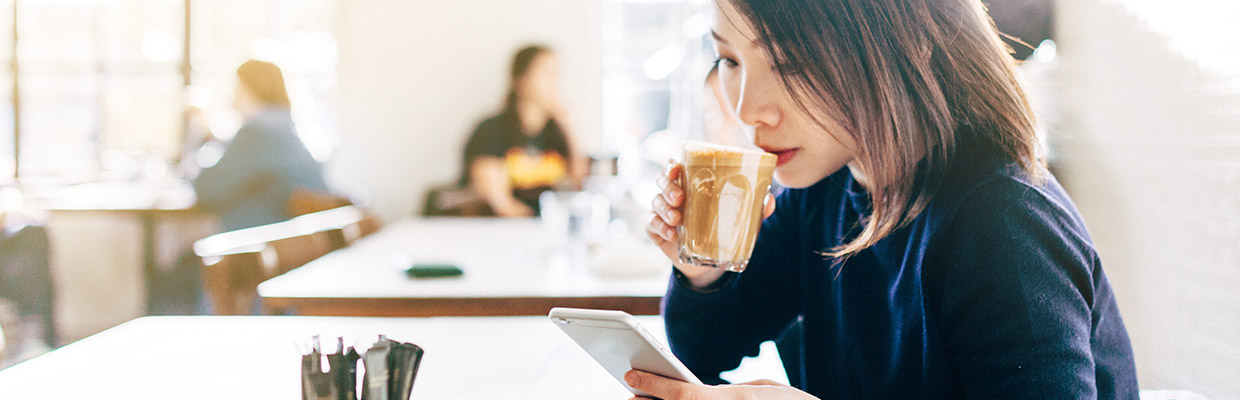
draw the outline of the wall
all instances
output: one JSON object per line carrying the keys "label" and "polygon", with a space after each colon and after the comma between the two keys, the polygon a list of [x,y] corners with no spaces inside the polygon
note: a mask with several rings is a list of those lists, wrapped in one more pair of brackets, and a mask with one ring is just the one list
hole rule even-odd
{"label": "wall", "polygon": [[389,220],[405,217],[421,206],[424,189],[431,185],[450,182],[459,177],[462,147],[472,129],[482,118],[499,110],[505,93],[511,55],[522,45],[535,42],[549,45],[559,54],[563,94],[587,149],[595,147],[600,126],[601,55],[600,0],[499,0],[409,1],[353,0],[341,3],[339,42],[339,117],[340,144],[328,168],[328,179],[335,188],[368,197],[375,212]]}
{"label": "wall", "polygon": [[[1135,349],[1142,388],[1186,388],[1216,399],[1240,398],[1240,265],[1240,62],[1228,63],[1240,48],[1233,34],[1240,30],[1240,9],[1220,20],[1220,10],[1202,9],[1171,1],[1159,13],[1141,14],[1115,0],[1059,1],[1059,39],[1064,109],[1062,130],[1054,137],[1061,177],[1086,218],[1115,290]],[[1192,21],[1181,25],[1182,34],[1208,28],[1207,42],[1186,41],[1162,33],[1150,19]],[[1191,48],[1208,42],[1205,50]]]}

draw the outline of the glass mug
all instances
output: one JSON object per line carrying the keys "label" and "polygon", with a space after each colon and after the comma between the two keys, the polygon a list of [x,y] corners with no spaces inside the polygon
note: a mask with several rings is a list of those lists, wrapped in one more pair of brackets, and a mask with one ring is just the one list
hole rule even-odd
{"label": "glass mug", "polygon": [[720,268],[735,272],[742,272],[748,264],[763,217],[764,200],[769,193],[777,157],[765,152],[699,142],[685,142],[683,147],[682,170],[679,180],[686,195],[681,209],[682,221],[678,228],[678,257],[681,263]]}

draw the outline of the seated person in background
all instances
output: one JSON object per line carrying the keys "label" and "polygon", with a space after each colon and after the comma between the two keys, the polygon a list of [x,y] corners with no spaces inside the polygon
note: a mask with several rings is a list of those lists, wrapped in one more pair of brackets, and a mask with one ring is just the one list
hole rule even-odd
{"label": "seated person in background", "polygon": [[512,63],[510,87],[505,106],[501,113],[485,120],[478,125],[466,144],[461,185],[469,187],[484,199],[496,216],[507,217],[534,216],[538,211],[538,198],[542,192],[558,186],[579,188],[588,168],[588,163],[571,132],[564,127],[564,115],[557,90],[558,71],[555,56],[549,49],[539,46],[528,46],[517,52]]}
{"label": "seated person in background", "polygon": [[0,338],[0,345],[8,345],[6,352],[9,359],[0,361],[0,369],[5,362],[15,362],[44,352],[57,344],[54,313],[54,291],[50,266],[50,245],[47,231],[39,222],[20,211],[21,193],[16,188],[0,188],[0,300],[16,306],[16,324]]}
{"label": "seated person in background", "polygon": [[229,231],[283,221],[290,218],[287,203],[295,189],[300,189],[321,192],[327,192],[320,164],[313,158],[297,134],[290,112],[290,105],[282,73],[275,64],[250,59],[237,69],[239,83],[235,93],[234,106],[245,121],[216,164],[202,170],[193,183],[200,206],[219,215],[224,230]]}

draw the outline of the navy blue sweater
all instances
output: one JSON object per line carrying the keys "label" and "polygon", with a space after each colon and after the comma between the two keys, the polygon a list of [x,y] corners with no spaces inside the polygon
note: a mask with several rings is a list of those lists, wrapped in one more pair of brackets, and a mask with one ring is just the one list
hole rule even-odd
{"label": "navy blue sweater", "polygon": [[672,351],[706,383],[722,383],[718,373],[735,368],[743,356],[754,356],[761,341],[782,340],[781,353],[793,384],[822,399],[986,398],[1086,399],[1137,398],[1137,382],[1131,345],[1110,287],[1081,218],[1066,193],[1052,177],[1036,184],[1015,167],[991,164],[952,174],[928,209],[907,226],[838,265],[820,254],[858,233],[858,217],[868,214],[869,199],[846,168],[809,188],[785,191],[777,197],[777,211],[764,222],[748,269],[741,274],[727,273],[716,290],[692,290],[680,275],[674,276],[664,303],[664,314]]}

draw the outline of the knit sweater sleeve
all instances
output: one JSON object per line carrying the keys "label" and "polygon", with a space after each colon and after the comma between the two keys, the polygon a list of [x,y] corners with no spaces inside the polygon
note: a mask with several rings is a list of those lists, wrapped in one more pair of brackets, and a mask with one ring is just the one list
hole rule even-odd
{"label": "knit sweater sleeve", "polygon": [[1097,258],[1083,226],[1071,209],[1035,187],[1008,179],[1000,179],[981,186],[964,200],[950,228],[950,253],[947,261],[936,274],[942,297],[937,306],[951,363],[960,376],[967,398],[1066,398],[1083,399],[1096,398],[1095,361],[1091,352],[1091,311],[1094,294],[1093,279]]}
{"label": "knit sweater sleeve", "polygon": [[706,290],[695,289],[675,271],[663,304],[663,313],[669,340],[673,353],[704,382],[710,384],[726,383],[718,374],[737,367],[743,357],[756,355],[762,342],[776,338],[796,315],[797,286],[795,282],[796,266],[790,261],[796,241],[795,218],[799,211],[787,193],[778,197],[776,213],[764,221],[748,266],[743,273],[727,272],[720,282]]}

